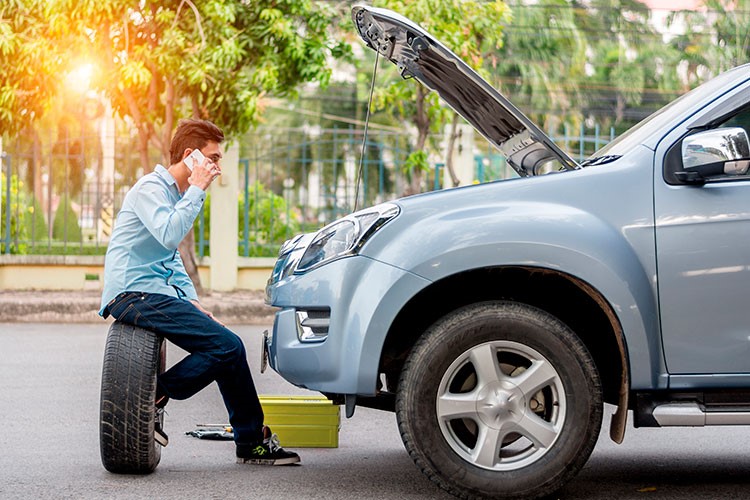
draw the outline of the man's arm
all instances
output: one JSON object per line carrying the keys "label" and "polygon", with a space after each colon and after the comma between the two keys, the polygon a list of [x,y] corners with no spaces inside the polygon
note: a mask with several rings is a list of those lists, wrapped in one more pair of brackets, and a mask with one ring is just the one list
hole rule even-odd
{"label": "man's arm", "polygon": [[134,204],[134,211],[147,229],[161,245],[170,250],[176,250],[179,244],[191,229],[195,220],[199,213],[205,199],[205,192],[197,186],[190,186],[180,200],[173,206],[168,191],[157,181],[148,180],[141,185]]}

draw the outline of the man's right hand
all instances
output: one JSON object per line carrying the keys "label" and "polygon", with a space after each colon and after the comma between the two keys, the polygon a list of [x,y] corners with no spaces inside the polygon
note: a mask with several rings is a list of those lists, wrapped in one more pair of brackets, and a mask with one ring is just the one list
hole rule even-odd
{"label": "man's right hand", "polygon": [[206,191],[212,182],[221,174],[221,170],[220,166],[214,163],[206,157],[201,164],[195,166],[191,174],[188,178],[188,183],[200,188],[204,191]]}

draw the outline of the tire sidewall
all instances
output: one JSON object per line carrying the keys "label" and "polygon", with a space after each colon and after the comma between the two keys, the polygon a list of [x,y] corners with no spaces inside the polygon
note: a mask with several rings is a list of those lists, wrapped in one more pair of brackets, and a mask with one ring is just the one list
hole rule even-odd
{"label": "tire sidewall", "polygon": [[[588,352],[578,338],[561,322],[544,311],[526,305],[504,302],[486,302],[465,307],[445,317],[427,330],[409,358],[399,388],[397,411],[404,441],[413,457],[437,483],[450,491],[457,487],[461,493],[471,496],[510,495],[517,497],[533,497],[548,493],[557,488],[580,469],[588,458],[601,425],[601,391],[598,375]],[[551,363],[563,383],[566,412],[560,434],[550,450],[532,464],[515,470],[493,471],[470,464],[455,453],[441,433],[437,417],[436,400],[441,379],[456,358],[475,346],[497,340],[513,341],[533,348]]]}

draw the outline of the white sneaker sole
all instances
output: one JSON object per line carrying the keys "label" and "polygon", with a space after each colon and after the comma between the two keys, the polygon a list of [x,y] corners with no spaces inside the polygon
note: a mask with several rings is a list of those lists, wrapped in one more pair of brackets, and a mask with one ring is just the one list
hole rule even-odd
{"label": "white sneaker sole", "polygon": [[163,447],[166,447],[168,444],[168,437],[165,435],[158,432],[154,432],[154,438],[157,443]]}
{"label": "white sneaker sole", "polygon": [[300,462],[299,455],[294,457],[283,458],[277,459],[268,459],[246,458],[239,458],[238,456],[236,463],[239,464],[264,465],[268,466],[272,466],[289,465]]}

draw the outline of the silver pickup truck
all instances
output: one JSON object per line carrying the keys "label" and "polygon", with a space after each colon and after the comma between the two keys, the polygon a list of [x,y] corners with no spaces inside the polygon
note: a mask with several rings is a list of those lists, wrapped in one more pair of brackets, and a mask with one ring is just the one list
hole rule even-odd
{"label": "silver pickup truck", "polygon": [[353,19],[365,44],[398,67],[404,77],[414,78],[434,91],[503,153],[520,178],[408,197],[355,212],[311,234],[300,235],[284,244],[266,290],[268,303],[280,308],[265,345],[271,366],[291,383],[321,392],[344,404],[349,417],[359,405],[395,411],[405,446],[419,468],[440,486],[460,497],[536,498],[552,493],[573,477],[587,461],[600,432],[604,402],[615,406],[610,438],[622,442],[629,410],[635,426],[750,425],[750,237],[750,66],[735,68],[677,99],[580,164],[557,146],[519,110],[446,47],[413,22],[390,11],[358,6],[353,9]]}

